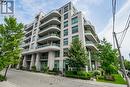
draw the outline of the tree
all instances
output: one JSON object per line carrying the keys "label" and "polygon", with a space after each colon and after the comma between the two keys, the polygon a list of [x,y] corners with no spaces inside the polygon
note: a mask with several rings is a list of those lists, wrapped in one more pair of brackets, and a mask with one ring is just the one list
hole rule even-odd
{"label": "tree", "polygon": [[67,54],[68,58],[68,65],[71,67],[77,69],[75,70],[79,70],[83,68],[87,65],[88,60],[87,51],[86,50],[82,45],[81,40],[80,42],[78,38],[77,38],[73,40],[69,50],[68,51],[68,56]]}
{"label": "tree", "polygon": [[1,24],[0,27],[0,51],[1,49],[0,56],[0,70],[4,69],[5,67],[6,69],[5,74],[4,76],[6,77],[7,72],[9,65],[17,64],[19,61],[21,53],[20,46],[21,41],[23,36],[23,24],[21,23],[17,23],[16,18],[9,16],[11,17],[5,17],[4,20],[4,24]]}
{"label": "tree", "polygon": [[118,54],[116,49],[113,49],[111,44],[109,43],[108,43],[104,38],[102,42],[101,40],[101,44],[98,45],[98,50],[99,48],[98,54],[100,58],[101,67],[105,72],[105,74],[110,75],[114,73],[117,73],[118,69],[118,62],[119,64],[118,58]]}
{"label": "tree", "polygon": [[125,59],[124,64],[126,69],[129,70],[130,70],[130,61],[126,60]]}

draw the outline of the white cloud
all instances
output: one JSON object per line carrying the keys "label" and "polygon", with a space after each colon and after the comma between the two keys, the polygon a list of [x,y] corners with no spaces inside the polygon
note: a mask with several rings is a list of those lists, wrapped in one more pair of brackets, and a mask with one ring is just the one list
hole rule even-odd
{"label": "white cloud", "polygon": [[[128,0],[116,14],[116,20],[115,31],[118,32],[122,31],[124,29],[125,25],[127,19],[129,14],[130,14],[130,0]],[[125,38],[121,47],[121,50],[122,54],[126,57],[124,58],[129,58],[128,54],[130,53],[130,38],[129,40],[130,34],[130,27],[127,33]],[[112,43],[113,40],[112,35],[112,18],[111,18],[108,23],[108,24],[105,28],[100,34],[100,36],[99,34],[100,38],[105,37],[108,41]],[[118,39],[120,36],[121,35],[118,35]]]}

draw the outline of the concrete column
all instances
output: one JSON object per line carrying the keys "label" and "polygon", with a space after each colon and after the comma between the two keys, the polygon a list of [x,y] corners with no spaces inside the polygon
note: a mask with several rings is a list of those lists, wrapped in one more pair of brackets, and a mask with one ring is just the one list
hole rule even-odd
{"label": "concrete column", "polygon": [[92,71],[92,67],[91,60],[91,53],[92,52],[88,51],[89,55],[89,65],[90,71]]}
{"label": "concrete column", "polygon": [[35,54],[32,54],[31,62],[30,67],[30,71],[32,67],[33,66],[35,65]]}
{"label": "concrete column", "polygon": [[53,51],[50,51],[48,55],[48,64],[49,70],[53,70],[54,66],[54,55],[55,55]]}
{"label": "concrete column", "polygon": [[19,69],[20,67],[20,63],[18,63],[16,67],[16,69]]}
{"label": "concrete column", "polygon": [[25,54],[24,57],[22,66],[24,67],[27,67],[27,61],[26,63],[27,58]]}
{"label": "concrete column", "polygon": [[41,66],[40,65],[40,53],[37,53],[36,58],[35,67],[36,65],[36,70],[39,71],[40,71]]}
{"label": "concrete column", "polygon": [[63,71],[63,60],[59,60],[59,69],[62,73]]}

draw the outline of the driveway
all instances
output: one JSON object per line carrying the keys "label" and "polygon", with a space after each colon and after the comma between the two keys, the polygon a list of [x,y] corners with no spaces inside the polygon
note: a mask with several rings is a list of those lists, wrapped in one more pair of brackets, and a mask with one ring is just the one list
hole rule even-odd
{"label": "driveway", "polygon": [[[93,81],[84,80],[74,79],[63,77],[50,75],[41,73],[36,73],[24,71],[18,70],[9,70],[8,75],[7,73],[8,81],[11,83],[16,85],[16,87],[127,87],[124,85],[120,85],[108,83],[97,82]],[[0,87],[2,87],[1,85]]]}

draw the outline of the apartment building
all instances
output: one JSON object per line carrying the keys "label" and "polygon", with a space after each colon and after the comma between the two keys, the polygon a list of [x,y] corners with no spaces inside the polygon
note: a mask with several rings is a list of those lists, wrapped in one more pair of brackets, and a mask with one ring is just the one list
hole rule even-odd
{"label": "apartment building", "polygon": [[66,54],[71,43],[73,39],[78,38],[82,41],[84,47],[87,49],[89,57],[89,61],[90,65],[89,68],[90,70],[94,68],[96,68],[95,65],[95,61],[93,61],[93,55],[92,57],[93,52],[97,51],[98,50],[96,46],[96,45],[99,41],[97,34],[95,33],[95,29],[94,27],[89,21],[85,20],[85,19],[81,11],[79,11],[75,8],[71,2],[70,2],[58,9],[56,9],[46,14],[45,14],[41,12],[37,15],[36,14],[35,20],[31,23],[25,26],[25,36],[23,40],[23,44],[22,46],[23,50],[22,55],[22,66],[28,68],[26,69],[31,69],[32,66],[36,66],[36,70],[39,71],[44,67],[47,66],[51,70],[54,68],[56,68],[62,71],[65,69],[67,69],[68,66],[66,62]]}

